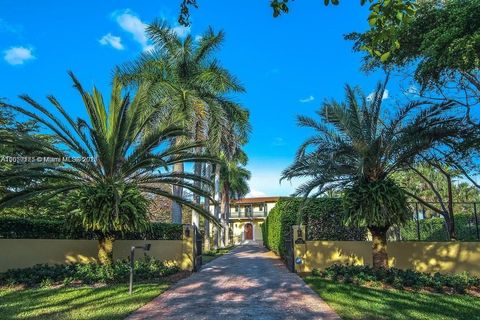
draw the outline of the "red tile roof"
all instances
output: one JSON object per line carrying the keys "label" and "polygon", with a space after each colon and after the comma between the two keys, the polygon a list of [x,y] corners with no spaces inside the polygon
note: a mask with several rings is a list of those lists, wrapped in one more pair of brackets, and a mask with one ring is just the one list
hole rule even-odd
{"label": "red tile roof", "polygon": [[248,198],[244,198],[236,200],[231,200],[232,204],[248,204],[259,203],[272,202],[276,202],[281,198],[277,196],[278,197],[264,197]]}

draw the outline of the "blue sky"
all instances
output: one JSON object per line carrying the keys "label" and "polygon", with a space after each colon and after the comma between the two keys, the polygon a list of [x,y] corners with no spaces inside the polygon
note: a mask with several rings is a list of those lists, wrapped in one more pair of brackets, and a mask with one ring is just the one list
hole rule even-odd
{"label": "blue sky", "polygon": [[[42,102],[47,94],[54,94],[72,115],[84,116],[83,107],[66,74],[71,69],[88,89],[95,85],[108,94],[114,66],[132,60],[150,45],[143,31],[145,25],[157,18],[167,20],[181,34],[199,35],[210,25],[216,30],[223,29],[226,33],[226,41],[218,55],[223,64],[236,75],[247,89],[247,93],[236,98],[251,111],[252,134],[246,150],[250,158],[249,168],[252,172],[251,188],[253,196],[270,195],[289,195],[296,185],[287,182],[279,183],[280,172],[291,162],[297,146],[311,133],[295,125],[296,114],[312,114],[324,99],[342,99],[344,84],[360,85],[366,93],[372,91],[377,81],[383,79],[382,73],[365,74],[360,71],[361,55],[352,51],[351,44],[343,39],[343,35],[352,31],[362,31],[367,27],[366,18],[368,11],[354,1],[347,1],[338,7],[323,7],[323,0],[292,2],[290,14],[274,19],[267,1],[250,0],[239,2],[220,0],[199,0],[200,10],[192,10],[192,25],[188,29],[180,27],[176,22],[179,0],[145,1],[24,1],[0,0],[0,96],[16,104],[18,94],[27,93]],[[389,82],[389,99],[396,94],[394,82]]]}

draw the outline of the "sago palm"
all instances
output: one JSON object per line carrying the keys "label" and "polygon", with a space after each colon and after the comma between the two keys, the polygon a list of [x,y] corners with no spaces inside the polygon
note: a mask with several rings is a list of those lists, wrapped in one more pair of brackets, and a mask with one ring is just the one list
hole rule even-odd
{"label": "sago palm", "polygon": [[187,135],[184,129],[172,126],[158,126],[145,132],[155,113],[146,103],[149,86],[145,84],[138,87],[134,97],[122,93],[122,84],[114,77],[110,101],[107,107],[100,92],[94,88],[92,93],[87,93],[73,74],[69,74],[83,101],[89,120],[73,119],[53,96],[47,97],[57,112],[53,113],[28,96],[20,96],[29,106],[29,108],[3,104],[2,107],[8,107],[27,116],[41,124],[57,142],[53,147],[29,136],[6,136],[4,142],[26,144],[45,155],[56,158],[73,157],[82,157],[88,161],[74,161],[27,163],[15,166],[12,170],[1,172],[0,177],[4,182],[17,177],[48,178],[49,184],[34,184],[18,192],[12,192],[0,200],[0,208],[37,196],[52,196],[59,193],[68,194],[74,206],[72,221],[78,221],[85,230],[95,231],[99,238],[99,260],[103,263],[110,263],[112,256],[112,244],[116,233],[142,230],[148,227],[147,212],[147,196],[153,194],[165,197],[195,209],[208,219],[213,219],[206,210],[179,196],[167,191],[171,186],[183,187],[200,196],[209,197],[208,193],[195,186],[196,181],[209,184],[209,181],[193,174],[171,172],[170,168],[177,163],[204,161],[215,161],[211,157],[201,156],[192,153],[193,149],[201,145],[197,142],[188,142],[171,145],[170,141]]}
{"label": "sago palm", "polygon": [[294,163],[283,172],[282,179],[304,178],[308,180],[299,186],[296,193],[306,196],[318,196],[330,190],[344,190],[345,222],[350,225],[366,226],[372,234],[373,242],[373,266],[378,267],[388,267],[388,262],[386,233],[390,226],[403,224],[412,216],[408,209],[405,192],[389,176],[394,172],[407,168],[412,165],[420,154],[433,150],[444,142],[455,137],[460,127],[459,120],[449,113],[453,106],[450,102],[435,104],[424,102],[411,102],[399,108],[390,116],[384,116],[386,111],[381,105],[386,82],[378,85],[372,99],[369,99],[357,89],[346,86],[346,102],[326,101],[318,112],[320,122],[305,116],[298,116],[298,124],[315,130],[315,135],[307,139],[299,149]]}
{"label": "sago palm", "polygon": [[[244,92],[244,90],[235,77],[222,67],[218,61],[212,56],[222,43],[224,38],[224,32],[215,33],[210,27],[197,42],[191,35],[181,38],[163,22],[156,22],[147,27],[147,33],[154,43],[155,50],[142,56],[135,62],[122,66],[120,70],[122,81],[136,85],[146,82],[152,83],[149,98],[157,108],[159,119],[163,121],[173,118],[180,119],[180,123],[190,131],[190,137],[197,140],[202,139],[208,140],[209,149],[219,149],[222,141],[229,133],[228,129],[233,126],[236,119],[240,119],[248,124],[248,114],[243,108],[228,97],[232,93]],[[172,222],[181,223],[182,217],[181,207],[175,202],[172,207]],[[175,168],[176,172],[184,172],[183,164],[178,164]],[[175,187],[174,193],[178,195],[182,194],[182,187]],[[195,171],[198,175],[201,171],[200,164],[196,164]]]}

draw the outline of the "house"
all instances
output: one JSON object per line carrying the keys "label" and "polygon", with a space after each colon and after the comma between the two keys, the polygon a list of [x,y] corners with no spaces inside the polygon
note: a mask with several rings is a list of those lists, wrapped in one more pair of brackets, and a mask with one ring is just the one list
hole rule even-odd
{"label": "house", "polygon": [[245,240],[254,240],[258,242],[263,242],[261,227],[270,211],[281,197],[258,197],[256,198],[245,198],[231,201],[229,221],[231,236],[235,244],[239,243]]}

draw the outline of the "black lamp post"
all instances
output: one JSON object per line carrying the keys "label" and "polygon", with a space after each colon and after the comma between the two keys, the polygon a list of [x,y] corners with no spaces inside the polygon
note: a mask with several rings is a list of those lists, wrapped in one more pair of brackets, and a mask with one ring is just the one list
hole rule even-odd
{"label": "black lamp post", "polygon": [[149,251],[151,247],[151,244],[146,244],[143,246],[133,246],[131,247],[130,258],[130,273],[129,290],[129,294],[132,294],[133,288],[133,284],[134,264],[134,255],[135,249],[142,249],[145,251]]}

